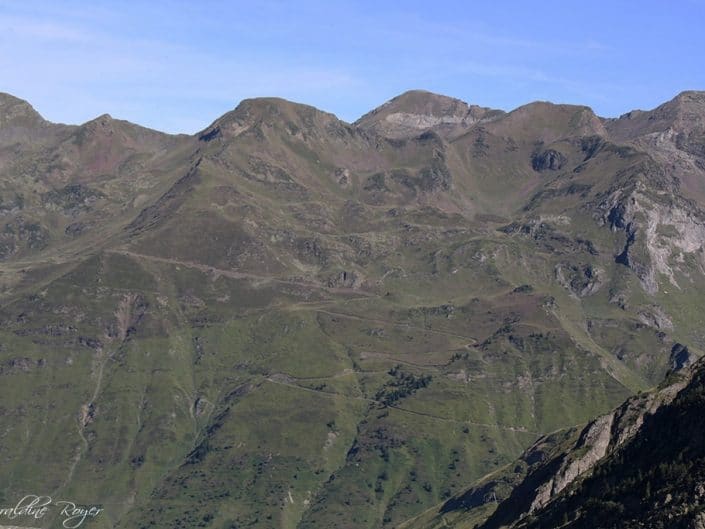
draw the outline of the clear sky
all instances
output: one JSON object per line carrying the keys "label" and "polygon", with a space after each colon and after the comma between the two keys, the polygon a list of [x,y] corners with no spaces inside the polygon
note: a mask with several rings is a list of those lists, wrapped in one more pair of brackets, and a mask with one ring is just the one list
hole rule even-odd
{"label": "clear sky", "polygon": [[350,121],[407,89],[422,88],[456,97],[472,103],[508,110],[534,100],[587,104],[604,116],[616,116],[635,108],[651,109],[685,89],[705,89],[705,0],[457,1],[428,0],[370,1],[187,1],[10,1],[0,0],[0,90],[26,99],[49,120],[78,124],[104,113],[169,132],[196,132],[247,97],[278,96],[316,106]]}

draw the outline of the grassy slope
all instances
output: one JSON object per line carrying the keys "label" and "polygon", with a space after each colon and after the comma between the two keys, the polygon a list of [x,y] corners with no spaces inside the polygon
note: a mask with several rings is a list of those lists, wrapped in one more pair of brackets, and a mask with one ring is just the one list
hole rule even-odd
{"label": "grassy slope", "polygon": [[[676,296],[644,297],[629,270],[612,262],[625,236],[598,225],[582,205],[613,184],[609,176],[631,163],[608,149],[574,174],[584,155],[575,141],[556,144],[573,165],[558,173],[538,173],[529,165],[536,138],[523,127],[511,142],[500,125],[444,143],[437,136],[394,142],[369,137],[324,115],[273,101],[243,109],[219,123],[220,136],[194,150],[187,141],[172,158],[157,156],[143,192],[129,180],[100,187],[117,204],[132,204],[74,241],[61,234],[69,219],[61,216],[46,248],[19,254],[1,265],[6,284],[0,333],[2,414],[9,419],[0,438],[3,461],[0,496],[10,500],[20,491],[49,491],[81,501],[104,503],[107,514],[93,523],[97,527],[374,527],[396,525],[464,489],[468,483],[509,463],[540,434],[584,422],[661,378],[673,340],[699,344],[694,313],[681,305],[697,303],[697,286]],[[674,329],[665,335],[639,322],[638,311],[658,301],[673,318]],[[578,296],[586,265],[604,269],[601,287],[593,295]],[[540,217],[544,227],[529,233],[498,231],[510,222],[533,223]],[[441,159],[449,168],[455,193],[444,190]],[[630,298],[625,310],[610,302],[614,290]],[[557,266],[577,274],[560,284]],[[558,135],[573,133],[572,117]],[[249,132],[228,136],[246,122]],[[597,250],[591,252],[579,240],[590,240]]]}

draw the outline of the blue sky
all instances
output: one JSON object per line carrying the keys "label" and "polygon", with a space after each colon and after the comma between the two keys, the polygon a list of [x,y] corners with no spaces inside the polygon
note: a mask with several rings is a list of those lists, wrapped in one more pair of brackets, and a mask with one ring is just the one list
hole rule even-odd
{"label": "blue sky", "polygon": [[422,88],[456,97],[472,103],[508,110],[534,100],[587,104],[604,116],[616,116],[635,108],[652,108],[686,89],[705,89],[705,0],[643,1],[428,1],[250,1],[246,2],[106,1],[0,1],[0,89],[28,100],[49,120],[78,124],[104,113],[170,132],[196,132],[249,96],[279,96],[316,106],[349,121],[407,89]]}

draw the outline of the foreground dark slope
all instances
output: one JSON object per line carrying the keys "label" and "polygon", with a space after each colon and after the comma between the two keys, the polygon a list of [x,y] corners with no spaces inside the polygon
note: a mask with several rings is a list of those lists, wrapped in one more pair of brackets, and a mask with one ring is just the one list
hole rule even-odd
{"label": "foreground dark slope", "polygon": [[[164,135],[104,116],[79,127],[48,124],[25,103],[3,95],[0,121],[2,321],[0,335],[2,416],[0,496],[5,504],[24,492],[47,492],[106,506],[106,515],[92,522],[98,527],[390,527],[452,496],[477,478],[513,460],[541,434],[587,421],[661,379],[684,342],[695,356],[704,346],[698,301],[703,292],[703,217],[696,187],[684,185],[703,178],[697,131],[690,119],[663,122],[688,137],[683,173],[673,176],[663,148],[644,144],[648,130],[599,119],[588,108],[536,102],[506,114],[423,92],[406,93],[352,126],[316,109],[277,99],[247,100],[195,137]],[[700,94],[690,94],[682,106],[699,115]]]}
{"label": "foreground dark slope", "polygon": [[679,381],[670,387],[670,391],[681,390],[671,403],[667,400],[651,410],[636,434],[597,465],[589,477],[579,482],[541,510],[519,523],[517,527],[535,528],[559,526],[574,528],[622,527],[627,529],[641,527],[690,529],[703,527],[705,516],[702,503],[705,492],[702,485],[705,474],[705,456],[702,440],[705,434],[702,417],[705,406],[705,370],[701,364],[690,374],[684,389]]}
{"label": "foreground dark slope", "polygon": [[481,529],[559,527],[582,528],[700,528],[705,522],[702,506],[704,466],[702,413],[705,403],[705,364],[701,360],[693,366],[673,373],[656,389],[631,398],[615,410],[592,421],[583,428],[568,429],[541,438],[512,465],[484,479],[466,491],[445,503],[437,512],[430,511],[408,523],[404,527],[477,527]]}

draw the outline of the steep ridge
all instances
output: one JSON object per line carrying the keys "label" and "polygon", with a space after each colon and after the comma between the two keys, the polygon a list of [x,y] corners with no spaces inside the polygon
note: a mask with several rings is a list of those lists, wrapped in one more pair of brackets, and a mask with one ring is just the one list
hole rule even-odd
{"label": "steep ridge", "polygon": [[605,120],[605,125],[610,134],[619,141],[627,141],[669,131],[688,134],[703,128],[703,110],[705,110],[705,93],[696,91],[684,91],[671,100],[650,111],[635,110],[624,115],[617,119]]}

